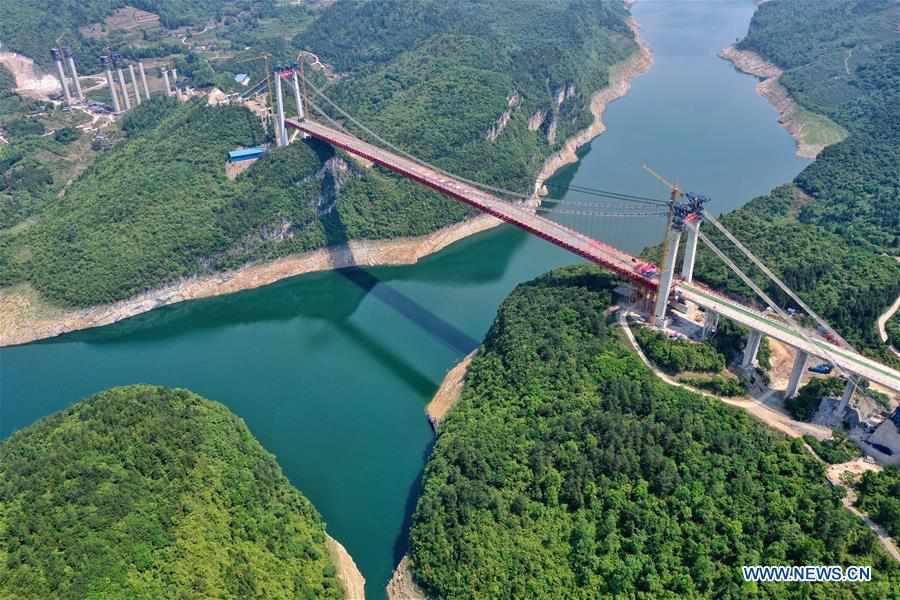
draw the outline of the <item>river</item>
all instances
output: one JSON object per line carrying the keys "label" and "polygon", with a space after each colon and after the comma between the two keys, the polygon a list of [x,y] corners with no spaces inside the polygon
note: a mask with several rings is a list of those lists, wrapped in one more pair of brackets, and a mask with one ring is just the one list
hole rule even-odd
{"label": "river", "polygon": [[[380,599],[393,567],[405,551],[408,523],[432,437],[422,411],[447,371],[482,340],[502,299],[518,284],[576,258],[507,226],[465,240],[413,266],[306,275],[253,291],[165,308],[110,326],[0,351],[0,438],[86,396],[112,386],[142,382],[184,387],[225,404],[244,419],[261,443],[276,456],[288,477],[315,505],[327,521],[328,531],[346,546],[366,577],[368,599]],[[605,117],[608,129],[583,155],[580,163],[563,170],[552,182],[553,189],[564,190],[568,183],[665,198],[667,189],[640,169],[644,162],[689,190],[710,195],[714,212],[732,209],[790,179],[809,163],[794,156],[794,143],[777,122],[776,111],[754,91],[756,81],[715,56],[719,49],[744,35],[754,8],[752,0],[640,1],[633,10],[657,59],[651,71],[637,79],[627,97],[610,105]],[[634,253],[662,238],[662,221],[616,219],[579,223],[587,232]]]}

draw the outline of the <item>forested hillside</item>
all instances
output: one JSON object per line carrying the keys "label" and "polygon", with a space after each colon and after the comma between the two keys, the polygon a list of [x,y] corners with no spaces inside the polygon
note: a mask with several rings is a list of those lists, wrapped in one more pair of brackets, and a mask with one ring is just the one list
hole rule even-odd
{"label": "forested hillside", "polygon": [[[900,118],[900,41],[896,35],[897,5],[893,0],[783,0],[762,4],[754,16],[747,37],[737,46],[757,52],[786,71],[780,81],[803,107],[828,116],[849,131],[848,139],[828,148],[795,179],[793,186],[780,188],[725,217],[722,221],[785,279],[815,309],[821,313],[849,340],[888,361],[895,360],[879,341],[874,323],[900,292],[900,265],[891,257],[900,256]],[[750,296],[748,289],[709,252],[702,249],[698,261],[698,278],[717,287]],[[758,279],[775,298],[787,300],[781,292],[757,273]],[[726,249],[730,244],[710,227],[706,232]]]}
{"label": "forested hillside", "polygon": [[251,9],[257,12],[274,9],[273,0],[17,0],[0,3],[0,42],[4,51],[12,50],[33,58],[41,64],[48,67],[53,66],[48,51],[62,41],[73,48],[78,55],[85,73],[99,68],[98,58],[108,41],[83,35],[80,28],[97,23],[101,23],[116,9],[127,6],[135,7],[159,15],[161,24],[171,29],[179,26],[201,24],[214,19],[221,19],[225,14],[238,15]]}
{"label": "forested hillside", "polygon": [[880,472],[867,472],[857,486],[858,498],[857,505],[885,528],[894,539],[900,542],[900,468],[891,465]]}
{"label": "forested hillside", "polygon": [[[581,266],[558,270],[517,288],[505,301],[483,345],[470,366],[461,400],[444,421],[424,476],[424,488],[416,508],[411,535],[411,563],[417,581],[432,598],[689,598],[891,598],[900,584],[900,570],[884,553],[866,526],[841,506],[839,490],[828,485],[821,466],[796,442],[772,433],[743,412],[662,382],[647,370],[603,317],[616,283],[607,273]],[[874,582],[864,585],[756,585],[742,582],[741,564],[873,564]]]}
{"label": "forested hillside", "polygon": [[[312,142],[274,150],[233,183],[225,178],[224,163],[228,150],[268,140],[246,109],[209,107],[198,101],[180,107],[157,99],[134,109],[123,123],[128,139],[103,155],[66,192],[65,197],[34,216],[34,225],[0,229],[0,287],[29,282],[44,298],[58,305],[87,306],[122,299],[185,277],[360,238],[379,239],[426,234],[471,214],[464,206],[381,170],[332,159],[333,150]],[[472,1],[449,5],[428,0],[392,0],[384,3],[345,0],[324,6],[293,44],[316,51],[346,72],[333,82],[310,70],[329,95],[390,140],[427,159],[472,178],[527,192],[545,158],[570,134],[590,122],[589,100],[594,91],[606,84],[610,66],[625,59],[636,47],[626,23],[627,13],[618,2],[586,3],[574,0],[552,3],[528,0],[511,5]],[[402,33],[401,37],[367,35],[369,29],[389,26]],[[466,23],[479,26],[463,32]]]}
{"label": "forested hillside", "polygon": [[338,599],[344,597],[326,550],[324,524],[312,504],[290,485],[272,456],[261,447],[241,421],[221,405],[186,391],[147,386],[134,386],[106,391],[15,433],[0,448],[0,597],[12,600],[146,600],[162,598],[277,599]]}

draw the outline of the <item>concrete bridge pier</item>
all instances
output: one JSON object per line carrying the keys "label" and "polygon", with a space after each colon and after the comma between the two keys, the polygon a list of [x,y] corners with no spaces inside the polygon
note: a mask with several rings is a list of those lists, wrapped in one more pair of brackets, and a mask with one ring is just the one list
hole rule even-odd
{"label": "concrete bridge pier", "polygon": [[72,98],[65,73],[62,61],[62,54],[58,48],[53,48],[51,51],[64,94],[66,105],[72,106]]}
{"label": "concrete bridge pier", "polygon": [[172,96],[169,77],[168,71],[164,66],[161,70],[164,81],[165,87],[165,96]]}
{"label": "concrete bridge pier", "polygon": [[798,349],[789,381],[788,386],[785,392],[785,399],[796,397],[798,391],[801,379],[806,367],[807,362],[809,358],[809,354]]}
{"label": "concrete bridge pier", "polygon": [[123,71],[121,67],[117,68],[118,80],[119,80],[122,97],[124,101],[125,111],[129,111],[131,108],[131,104],[127,87]]}
{"label": "concrete bridge pier", "polygon": [[142,100],[137,78],[135,70],[133,64],[129,64],[128,67],[133,89],[134,90],[136,106],[140,105]]}
{"label": "concrete bridge pier", "polygon": [[862,384],[863,380],[857,376],[854,375],[849,377],[840,402],[833,413],[836,415],[842,415],[851,401],[858,386]]}
{"label": "concrete bridge pier", "polygon": [[121,105],[119,101],[116,89],[114,78],[112,72],[111,68],[107,63],[106,68],[106,76],[112,100],[114,108],[114,113],[121,113]]}
{"label": "concrete bridge pier", "polygon": [[690,222],[685,225],[685,230],[687,235],[685,246],[685,255],[683,259],[681,275],[684,281],[688,283],[692,282],[698,244],[700,221],[695,222]]}
{"label": "concrete bridge pier", "polygon": [[755,330],[751,330],[746,347],[745,347],[742,358],[741,365],[742,369],[747,369],[753,366],[756,361],[758,352],[763,336],[762,332]]}
{"label": "concrete bridge pier", "polygon": [[677,256],[681,235],[681,230],[672,229],[668,235],[666,255],[666,261],[662,269],[660,276],[660,283],[655,306],[653,324],[659,327],[664,327],[666,312],[668,305],[668,301],[671,290],[677,260]]}
{"label": "concrete bridge pier", "polygon": [[145,95],[148,101],[150,98],[150,92],[148,84],[144,67],[142,62],[139,62],[138,65],[139,71],[143,86]]}
{"label": "concrete bridge pier", "polygon": [[702,335],[702,339],[707,339],[717,328],[719,320],[719,313],[708,308],[705,313]]}
{"label": "concrete bridge pier", "polygon": [[85,98],[81,86],[78,71],[74,60],[74,56],[70,48],[66,47],[63,52],[68,64],[69,65],[76,93],[77,99],[82,102],[86,99]]}

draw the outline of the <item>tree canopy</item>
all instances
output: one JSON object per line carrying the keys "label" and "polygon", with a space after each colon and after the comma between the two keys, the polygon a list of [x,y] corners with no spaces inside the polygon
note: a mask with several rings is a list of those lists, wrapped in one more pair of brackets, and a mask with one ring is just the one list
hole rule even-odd
{"label": "tree canopy", "polygon": [[221,405],[186,391],[150,386],[133,386],[105,391],[14,434],[0,446],[0,598],[11,600],[148,600],[161,598],[258,600],[337,599],[344,598],[325,546],[324,523],[314,507],[286,480],[274,458],[259,445],[242,421]]}
{"label": "tree canopy", "polygon": [[[519,287],[504,301],[482,347],[470,365],[461,399],[440,426],[413,520],[410,557],[415,578],[432,598],[681,598],[880,598],[894,595],[900,580],[899,568],[882,551],[872,533],[840,504],[841,491],[828,485],[822,467],[801,445],[771,432],[742,411],[682,389],[666,385],[645,368],[604,315],[616,283],[611,276],[590,266],[560,269]],[[740,566],[757,564],[872,564],[874,581],[864,586],[840,584],[753,584],[742,581]]]}

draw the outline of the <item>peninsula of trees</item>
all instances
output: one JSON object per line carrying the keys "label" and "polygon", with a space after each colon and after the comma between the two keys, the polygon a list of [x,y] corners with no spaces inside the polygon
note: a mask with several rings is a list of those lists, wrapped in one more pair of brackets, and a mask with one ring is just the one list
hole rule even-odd
{"label": "peninsula of trees", "polygon": [[[441,426],[412,524],[410,559],[416,580],[432,598],[601,598],[613,596],[644,598],[889,598],[900,584],[900,569],[882,550],[873,534],[841,505],[842,490],[829,486],[822,467],[797,441],[773,433],[739,409],[662,382],[644,366],[604,315],[616,283],[611,276],[590,266],[563,268],[518,287],[505,301],[483,345],[470,365],[462,397]],[[867,584],[753,584],[742,581],[740,566],[760,564],[873,564],[874,581]]]}
{"label": "peninsula of trees", "polygon": [[105,391],[16,433],[0,445],[0,598],[12,600],[149,600],[158,598],[260,600],[301,600],[343,599],[343,593],[326,549],[324,523],[312,504],[290,485],[273,457],[260,446],[242,421],[223,406],[186,391],[150,386],[132,386]]}

